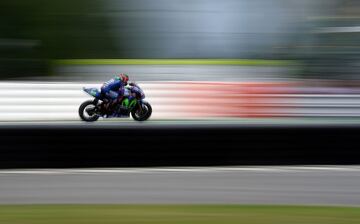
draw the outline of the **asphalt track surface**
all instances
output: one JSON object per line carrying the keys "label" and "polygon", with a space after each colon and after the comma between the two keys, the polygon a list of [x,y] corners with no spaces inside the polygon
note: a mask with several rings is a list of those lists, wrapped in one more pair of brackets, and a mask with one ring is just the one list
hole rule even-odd
{"label": "asphalt track surface", "polygon": [[58,203],[110,203],[131,204],[135,203],[170,204],[193,204],[198,203],[213,204],[217,203],[224,204],[300,204],[343,205],[360,206],[360,166],[317,166],[313,167],[305,166],[296,167],[292,166],[285,166],[271,167],[213,167],[191,168],[138,168],[116,169],[59,169],[37,170],[0,170],[0,204],[34,204],[43,203],[47,204]]}

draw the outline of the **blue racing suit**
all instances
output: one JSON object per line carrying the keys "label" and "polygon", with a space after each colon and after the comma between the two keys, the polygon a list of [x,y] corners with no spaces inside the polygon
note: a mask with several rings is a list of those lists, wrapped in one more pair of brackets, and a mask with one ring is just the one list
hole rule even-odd
{"label": "blue racing suit", "polygon": [[104,98],[109,100],[112,101],[122,97],[123,96],[124,96],[125,87],[126,83],[125,83],[118,77],[114,77],[114,78],[104,83],[101,88],[101,98],[104,99]]}

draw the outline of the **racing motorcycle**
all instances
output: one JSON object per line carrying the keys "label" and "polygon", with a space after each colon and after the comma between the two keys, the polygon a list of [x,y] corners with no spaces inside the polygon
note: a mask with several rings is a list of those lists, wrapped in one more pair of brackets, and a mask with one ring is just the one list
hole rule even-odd
{"label": "racing motorcycle", "polygon": [[[152,113],[152,107],[148,102],[144,100],[145,95],[142,89],[136,84],[132,84],[132,87],[125,87],[125,93],[123,99],[119,103],[109,110],[104,110],[104,104],[107,99],[102,99],[99,89],[95,88],[82,88],[85,92],[95,98],[92,100],[88,100],[82,103],[79,108],[79,115],[82,120],[89,122],[93,122],[97,120],[101,117],[105,118],[118,117],[127,117],[131,114],[132,118],[137,121],[143,121],[148,120]],[[134,97],[128,97],[132,95]]]}

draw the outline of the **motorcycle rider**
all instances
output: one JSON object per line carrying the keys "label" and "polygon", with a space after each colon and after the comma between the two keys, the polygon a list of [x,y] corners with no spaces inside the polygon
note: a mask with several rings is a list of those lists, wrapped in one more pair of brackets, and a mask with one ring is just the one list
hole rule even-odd
{"label": "motorcycle rider", "polygon": [[124,96],[125,92],[125,86],[128,84],[129,78],[127,74],[121,73],[103,84],[101,88],[101,92],[100,94],[101,98],[104,102],[102,106],[103,111],[108,114],[112,111],[111,109],[114,105],[122,100]]}

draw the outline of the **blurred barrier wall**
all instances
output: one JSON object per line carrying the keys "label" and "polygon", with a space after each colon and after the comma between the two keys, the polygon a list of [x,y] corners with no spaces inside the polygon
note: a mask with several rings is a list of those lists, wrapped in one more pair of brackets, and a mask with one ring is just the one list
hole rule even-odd
{"label": "blurred barrier wall", "polygon": [[[257,117],[360,117],[360,94],[359,90],[328,88],[317,88],[303,87],[296,83],[267,83],[255,82],[251,83],[211,82],[145,82],[139,84],[145,90],[146,98],[153,106],[153,112],[152,119],[217,119],[228,118]],[[92,98],[82,91],[82,87],[99,87],[99,84],[47,83],[1,82],[0,87],[0,121],[63,120],[79,120],[78,113],[78,108],[81,103]]]}
{"label": "blurred barrier wall", "polygon": [[[62,167],[108,167],[131,166],[190,166],[213,165],[259,165],[302,164],[360,164],[360,155],[358,139],[360,131],[358,127],[327,126],[323,127],[293,127],[283,128],[274,126],[260,127],[242,127],[198,125],[155,126],[147,125],[122,126],[76,125],[33,125],[0,126],[0,168],[39,168]],[[116,137],[120,141],[112,141]]]}

